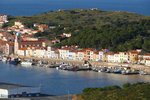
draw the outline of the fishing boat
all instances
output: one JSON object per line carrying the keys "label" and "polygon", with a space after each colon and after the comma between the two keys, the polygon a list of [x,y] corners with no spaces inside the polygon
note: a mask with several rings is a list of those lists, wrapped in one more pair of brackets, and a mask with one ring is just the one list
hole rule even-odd
{"label": "fishing boat", "polygon": [[32,65],[32,62],[27,61],[23,61],[22,60],[21,65],[30,66]]}
{"label": "fishing boat", "polygon": [[6,56],[5,58],[4,56],[2,59],[2,62],[6,62],[7,60]]}

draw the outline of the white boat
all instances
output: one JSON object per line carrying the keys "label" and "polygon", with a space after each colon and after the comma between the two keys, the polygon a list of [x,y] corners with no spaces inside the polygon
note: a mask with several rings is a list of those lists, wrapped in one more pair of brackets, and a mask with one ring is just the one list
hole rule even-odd
{"label": "white boat", "polygon": [[7,60],[6,56],[5,58],[4,56],[2,59],[2,62],[6,62]]}
{"label": "white boat", "polygon": [[21,65],[31,66],[32,64],[32,62],[24,61],[20,63],[22,64]]}

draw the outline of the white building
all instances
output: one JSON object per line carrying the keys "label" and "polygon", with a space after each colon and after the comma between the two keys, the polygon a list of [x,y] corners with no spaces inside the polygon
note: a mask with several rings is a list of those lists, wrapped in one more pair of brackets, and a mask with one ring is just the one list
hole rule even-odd
{"label": "white building", "polygon": [[76,59],[80,61],[83,60],[84,60],[84,50],[78,50],[77,54],[77,58]]}
{"label": "white building", "polygon": [[77,56],[76,52],[72,50],[72,52],[71,50],[68,54],[68,59],[71,60],[76,60],[76,56]]}
{"label": "white building", "polygon": [[114,53],[112,52],[108,52],[107,55],[107,61],[110,62],[114,62]]}
{"label": "white building", "polygon": [[57,59],[59,58],[59,53],[58,55],[57,49],[51,48],[49,45],[47,48],[46,54],[46,58],[50,58]]}
{"label": "white building", "polygon": [[102,61],[103,61],[104,56],[104,52],[103,51],[99,51],[99,60]]}
{"label": "white building", "polygon": [[62,59],[67,59],[68,58],[69,50],[71,50],[67,48],[63,48],[58,50],[59,52],[59,57]]}
{"label": "white building", "polygon": [[9,98],[20,97],[24,97],[31,96],[29,97],[36,96],[40,96],[40,87],[34,87],[19,85],[15,84],[1,83],[0,84],[0,98]]}
{"label": "white building", "polygon": [[145,65],[148,66],[150,66],[150,59],[146,59],[145,61]]}

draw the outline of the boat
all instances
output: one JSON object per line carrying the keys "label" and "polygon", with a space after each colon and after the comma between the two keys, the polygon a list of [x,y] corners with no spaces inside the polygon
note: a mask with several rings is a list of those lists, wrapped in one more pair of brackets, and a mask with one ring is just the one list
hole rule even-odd
{"label": "boat", "polygon": [[128,75],[139,74],[139,70],[131,70],[127,69],[129,70],[122,70],[121,74],[126,75]]}
{"label": "boat", "polygon": [[122,70],[121,69],[117,69],[112,72],[116,74],[121,74]]}
{"label": "boat", "polygon": [[147,75],[149,74],[144,71],[139,71],[139,74],[142,75]]}
{"label": "boat", "polygon": [[6,62],[7,60],[6,56],[5,58],[4,56],[2,59],[2,62]]}
{"label": "boat", "polygon": [[15,58],[15,59],[9,61],[9,64],[17,65],[20,64],[21,60],[19,58]]}
{"label": "boat", "polygon": [[22,60],[21,65],[31,66],[32,64],[32,62],[27,61],[23,61]]}

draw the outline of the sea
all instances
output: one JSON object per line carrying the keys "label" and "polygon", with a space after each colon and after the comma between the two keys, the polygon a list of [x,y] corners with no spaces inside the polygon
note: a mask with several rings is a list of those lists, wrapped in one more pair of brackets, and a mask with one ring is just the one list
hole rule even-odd
{"label": "sea", "polygon": [[148,16],[150,15],[150,0],[0,0],[0,13],[5,14],[16,16],[29,16],[38,14],[49,11],[61,9],[63,10],[72,9],[80,9],[78,8],[84,9],[97,8],[102,10],[113,11],[126,11],[140,14]]}
{"label": "sea", "polygon": [[126,83],[149,82],[150,82],[150,76],[148,75],[125,75],[106,73],[98,72],[88,71],[70,72],[72,71],[57,70],[54,68],[48,68],[33,66],[19,66],[21,65],[16,66],[8,64],[9,63],[0,62],[0,82],[10,83],[19,84],[23,85],[30,86],[40,87],[42,93],[53,95],[60,95],[73,94],[77,94],[81,93],[84,88],[95,87],[100,87],[116,85],[121,86]]}

